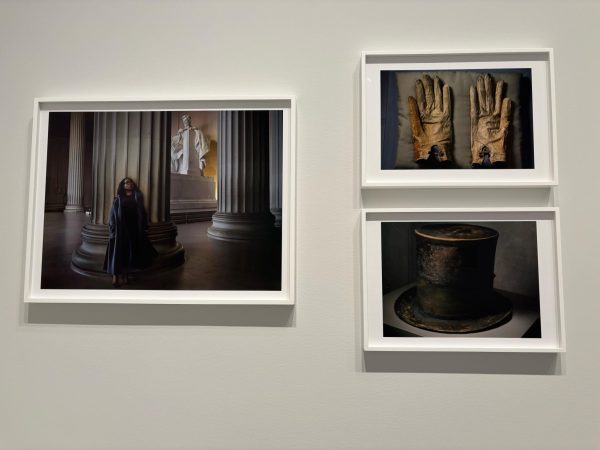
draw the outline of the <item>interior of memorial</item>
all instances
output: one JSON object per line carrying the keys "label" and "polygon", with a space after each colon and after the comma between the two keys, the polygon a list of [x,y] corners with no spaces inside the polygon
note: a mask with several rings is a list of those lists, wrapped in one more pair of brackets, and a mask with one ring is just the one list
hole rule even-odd
{"label": "interior of memorial", "polygon": [[[41,289],[54,289],[281,290],[283,113],[279,110],[268,111],[159,111],[51,112],[49,117],[45,191]],[[141,252],[141,241],[149,243],[150,252]]]}

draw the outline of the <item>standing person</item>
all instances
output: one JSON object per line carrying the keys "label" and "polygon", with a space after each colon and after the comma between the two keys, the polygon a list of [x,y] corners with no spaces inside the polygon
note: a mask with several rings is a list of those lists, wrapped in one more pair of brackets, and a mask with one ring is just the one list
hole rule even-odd
{"label": "standing person", "polygon": [[157,253],[150,242],[146,234],[147,224],[147,217],[143,202],[143,197],[137,186],[131,178],[126,177],[119,183],[116,196],[113,202],[109,215],[109,240],[105,256],[104,269],[112,275],[112,282],[115,287],[128,283],[128,274],[133,270],[148,267]]}

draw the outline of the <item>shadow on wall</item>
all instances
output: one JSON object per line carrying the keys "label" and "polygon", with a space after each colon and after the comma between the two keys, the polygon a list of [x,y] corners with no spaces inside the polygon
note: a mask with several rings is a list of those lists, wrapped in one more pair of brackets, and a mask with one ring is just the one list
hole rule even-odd
{"label": "shadow on wall", "polygon": [[261,306],[257,305],[165,305],[101,304],[27,304],[26,309],[25,323],[34,324],[108,325],[179,326],[231,326],[254,327],[295,327],[295,321],[294,306],[280,305]]}
{"label": "shadow on wall", "polygon": [[551,375],[564,375],[566,366],[566,358],[565,354],[525,353],[499,353],[441,352],[364,352],[364,371],[369,372],[426,373],[493,374]]}

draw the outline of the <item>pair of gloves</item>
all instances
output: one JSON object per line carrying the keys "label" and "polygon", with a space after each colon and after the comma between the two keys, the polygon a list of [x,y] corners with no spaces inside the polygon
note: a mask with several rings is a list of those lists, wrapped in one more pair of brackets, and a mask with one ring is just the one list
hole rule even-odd
{"label": "pair of gloves", "polygon": [[[416,99],[410,95],[408,103],[414,150],[414,158],[416,162],[431,160],[439,162],[451,161],[450,150],[452,143],[451,102],[450,87],[441,81],[437,76],[433,79],[426,74],[423,78],[416,81]],[[471,151],[471,159],[472,167],[490,167],[497,163],[506,163],[506,140],[510,124],[511,99],[502,97],[504,81],[497,81],[494,92],[492,76],[487,75],[478,77],[476,86],[470,86]]]}

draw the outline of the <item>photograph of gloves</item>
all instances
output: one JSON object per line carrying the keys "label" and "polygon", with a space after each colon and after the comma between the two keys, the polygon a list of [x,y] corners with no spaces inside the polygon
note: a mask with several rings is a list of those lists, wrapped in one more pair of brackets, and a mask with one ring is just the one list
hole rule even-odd
{"label": "photograph of gloves", "polygon": [[[391,102],[382,104],[382,149],[396,153],[385,158],[396,166],[386,168],[454,169],[533,168],[530,107],[530,87],[527,76],[517,70],[493,72],[466,70],[462,71],[394,72],[398,87],[387,84],[386,95],[397,97],[397,106]],[[382,80],[387,83],[386,75]]]}

